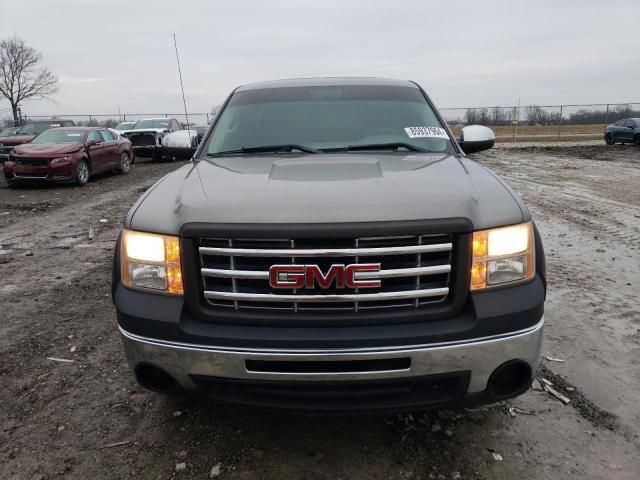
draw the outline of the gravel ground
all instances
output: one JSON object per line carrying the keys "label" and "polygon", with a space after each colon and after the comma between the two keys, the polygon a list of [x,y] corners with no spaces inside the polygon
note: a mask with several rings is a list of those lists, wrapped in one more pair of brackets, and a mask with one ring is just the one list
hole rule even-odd
{"label": "gravel ground", "polygon": [[177,164],[136,163],[128,176],[104,175],[83,188],[57,187],[9,189],[0,181],[0,467],[0,479],[93,478],[214,478],[231,479],[299,478],[310,479],[465,479],[524,478],[637,479],[640,475],[640,300],[637,293],[640,282],[640,149],[631,146],[573,145],[537,145],[523,148],[501,147],[474,157],[503,175],[530,206],[545,241],[549,274],[544,353],[563,362],[544,360],[540,374],[571,400],[568,406],[536,388],[513,401],[479,409],[386,417],[314,418],[259,413],[214,405],[202,399],[169,398],[142,390],[133,380],[122,353],[109,292],[110,264],[114,240],[126,211],[146,188]]}

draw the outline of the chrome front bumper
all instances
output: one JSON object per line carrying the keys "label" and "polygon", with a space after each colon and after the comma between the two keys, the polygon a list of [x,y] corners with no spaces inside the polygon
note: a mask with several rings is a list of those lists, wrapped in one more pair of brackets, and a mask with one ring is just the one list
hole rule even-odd
{"label": "chrome front bumper", "polygon": [[[148,364],[165,369],[183,388],[195,388],[191,375],[233,379],[252,380],[323,381],[384,379],[414,377],[463,371],[471,372],[467,394],[485,391],[490,376],[497,367],[512,360],[522,360],[530,366],[532,371],[537,370],[541,349],[544,317],[535,325],[527,329],[502,335],[469,340],[425,345],[355,349],[277,350],[230,348],[170,342],[141,337],[120,329],[128,362],[133,369],[140,364]],[[247,368],[247,361],[330,362],[334,361],[395,359],[410,357],[410,365],[404,369],[358,372],[324,372],[304,373],[252,371]]]}

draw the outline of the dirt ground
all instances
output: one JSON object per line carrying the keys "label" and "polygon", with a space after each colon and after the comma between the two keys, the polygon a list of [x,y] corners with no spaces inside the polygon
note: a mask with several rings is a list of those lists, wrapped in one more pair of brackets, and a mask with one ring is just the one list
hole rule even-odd
{"label": "dirt ground", "polygon": [[[566,125],[520,125],[516,128],[512,126],[490,126],[496,136],[496,141],[500,143],[507,142],[513,142],[515,136],[518,142],[562,142],[599,140],[600,145],[604,137],[605,124],[568,125]],[[462,127],[453,125],[452,130],[456,136],[458,135]]]}
{"label": "dirt ground", "polygon": [[[512,401],[480,409],[387,417],[314,418],[271,414],[221,407],[200,399],[170,399],[138,388],[127,367],[118,336],[109,283],[113,244],[125,213],[143,191],[177,164],[136,163],[128,176],[104,175],[84,187],[26,188],[11,190],[0,182],[0,479],[214,478],[229,479],[518,479],[636,479],[640,477],[640,253],[640,149],[632,146],[575,145],[495,149],[474,157],[505,177],[529,205],[541,231],[547,254],[549,293],[547,302],[544,353],[563,362],[543,360],[540,375],[571,400],[567,405],[536,389]],[[176,472],[176,465],[183,463],[186,469]]]}

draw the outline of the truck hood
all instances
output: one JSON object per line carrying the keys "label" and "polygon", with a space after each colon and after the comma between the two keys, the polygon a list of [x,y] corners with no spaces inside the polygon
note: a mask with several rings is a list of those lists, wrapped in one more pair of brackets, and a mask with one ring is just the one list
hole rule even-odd
{"label": "truck hood", "polygon": [[26,144],[16,147],[14,151],[14,155],[36,156],[34,157],[41,156],[46,157],[54,155],[61,155],[73,153],[81,149],[83,146],[81,142],[71,142],[73,143],[43,144]]}
{"label": "truck hood", "polygon": [[122,132],[122,135],[126,135],[134,133],[137,134],[162,134],[167,132],[169,131],[165,128],[150,128],[146,129],[128,130]]}
{"label": "truck hood", "polygon": [[530,219],[529,213],[514,192],[490,170],[471,160],[446,154],[404,154],[390,153],[365,153],[302,155],[293,154],[220,157],[185,166],[167,175],[146,192],[131,209],[124,226],[139,230],[176,235],[185,223],[196,222],[262,224],[267,223],[328,223],[415,220],[463,217],[471,221],[476,230],[521,222]]}
{"label": "truck hood", "polygon": [[0,144],[7,146],[11,146],[20,145],[29,142],[35,138],[35,135],[15,135],[12,136],[0,138]]}

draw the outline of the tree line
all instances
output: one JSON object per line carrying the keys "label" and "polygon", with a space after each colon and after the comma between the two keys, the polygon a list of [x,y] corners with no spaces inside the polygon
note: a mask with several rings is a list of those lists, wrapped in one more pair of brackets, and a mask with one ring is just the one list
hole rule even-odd
{"label": "tree line", "polygon": [[[623,118],[640,117],[640,108],[634,108],[628,104],[612,105],[608,108],[587,109],[583,108],[568,114],[560,112],[559,108],[552,110],[548,110],[542,107],[533,105],[522,107],[520,116],[516,107],[508,107],[478,108],[468,109],[465,114],[464,123],[495,126],[511,125],[516,119],[520,124],[533,125],[556,125],[561,122],[567,124],[598,124],[611,123]],[[450,123],[463,123],[459,120]]]}

